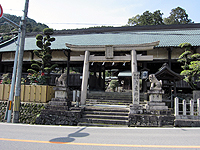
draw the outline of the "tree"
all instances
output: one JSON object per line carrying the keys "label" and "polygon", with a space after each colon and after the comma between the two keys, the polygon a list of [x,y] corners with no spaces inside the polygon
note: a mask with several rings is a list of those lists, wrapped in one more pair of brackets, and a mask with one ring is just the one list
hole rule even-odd
{"label": "tree", "polygon": [[153,14],[153,25],[163,25],[164,24],[163,19],[162,17],[163,13],[162,14],[160,10],[156,10]]}
{"label": "tree", "polygon": [[170,16],[166,18],[164,18],[164,23],[167,24],[184,24],[193,23],[191,19],[188,18],[188,15],[185,10],[180,7],[178,7],[173,9],[172,9],[170,13]]}
{"label": "tree", "polygon": [[[51,52],[52,54],[51,50],[50,45],[51,47],[51,42],[55,41],[55,38],[49,36],[53,34],[53,29],[47,28],[46,27],[43,31],[43,34],[47,36],[43,37],[43,35],[39,34],[36,36],[37,42],[36,40],[36,45],[42,50],[34,50],[33,52],[37,57],[41,59],[42,60],[32,60],[32,66],[31,64],[32,69],[28,69],[28,72],[34,73],[31,76],[29,73],[29,79],[33,79],[37,82],[40,82],[40,84],[46,84],[46,81],[49,76],[50,78],[50,72],[55,69],[56,66],[57,68],[57,64],[51,65],[51,61],[52,57]],[[47,73],[47,78],[46,78],[45,74],[46,75]],[[38,73],[39,71],[39,75]]]}
{"label": "tree", "polygon": [[145,12],[140,16],[139,21],[140,22],[139,25],[152,25],[153,23],[153,14],[151,12],[147,11]]}
{"label": "tree", "polygon": [[178,7],[171,10],[170,15],[169,17],[163,19],[162,17],[163,15],[160,10],[157,10],[152,13],[150,11],[146,11],[141,15],[139,15],[139,14],[133,17],[128,19],[128,24],[129,26],[142,25],[155,25],[172,24],[184,24],[193,23],[191,19],[188,18],[188,15],[185,10],[180,7]]}
{"label": "tree", "polygon": [[115,89],[119,87],[119,83],[118,80],[111,80],[110,85],[110,86],[113,91],[114,93],[115,91]]}
{"label": "tree", "polygon": [[183,69],[183,71],[179,74],[184,76],[184,81],[185,81],[190,85],[191,89],[195,90],[199,88],[198,87],[196,83],[200,81],[199,75],[200,75],[200,53],[192,54],[191,49],[191,44],[189,43],[182,43],[179,45],[181,48],[185,48],[185,52],[182,53],[179,57],[178,62],[180,62],[184,65],[180,67],[184,68]]}
{"label": "tree", "polygon": [[128,25],[132,26],[135,25],[160,25],[164,24],[163,21],[162,17],[163,13],[162,14],[160,10],[157,10],[153,13],[149,12],[151,11],[145,11],[141,16],[139,15],[134,16],[136,17],[129,18],[128,23]]}
{"label": "tree", "polygon": [[[36,31],[37,32],[39,31],[40,32],[44,30],[42,29],[49,28],[47,25],[40,23],[38,23],[34,20],[30,18],[27,18],[27,25],[26,32],[32,32]],[[10,29],[12,30],[16,30],[17,31],[17,29],[16,29],[12,26],[7,24],[6,21],[7,20],[1,19],[0,20],[0,33],[9,33],[11,32]],[[8,14],[4,14],[5,17],[11,20],[17,24],[19,24],[19,23],[21,19],[21,17],[13,15]],[[37,27],[37,29],[33,29],[35,28]]]}
{"label": "tree", "polygon": [[31,23],[27,23],[26,26],[26,32],[28,33],[33,31]]}
{"label": "tree", "polygon": [[139,21],[140,15],[139,14],[134,17],[130,18],[129,17],[128,24],[128,25],[132,26],[137,25],[139,25]]}

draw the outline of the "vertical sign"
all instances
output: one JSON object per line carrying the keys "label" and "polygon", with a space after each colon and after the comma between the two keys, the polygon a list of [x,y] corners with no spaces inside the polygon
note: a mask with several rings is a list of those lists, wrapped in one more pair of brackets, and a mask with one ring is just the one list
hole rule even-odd
{"label": "vertical sign", "polygon": [[0,3],[0,19],[3,15],[3,9]]}

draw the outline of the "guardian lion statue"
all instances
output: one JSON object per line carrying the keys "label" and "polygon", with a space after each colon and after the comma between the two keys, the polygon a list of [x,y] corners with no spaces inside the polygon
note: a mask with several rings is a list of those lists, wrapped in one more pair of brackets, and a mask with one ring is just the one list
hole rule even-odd
{"label": "guardian lion statue", "polygon": [[162,90],[162,81],[160,80],[159,82],[158,80],[155,76],[155,74],[150,74],[149,76],[149,80],[151,83],[150,90]]}
{"label": "guardian lion statue", "polygon": [[67,79],[67,73],[65,73],[61,74],[62,75],[58,78],[57,76],[55,80],[56,86],[60,86],[67,87],[66,83]]}

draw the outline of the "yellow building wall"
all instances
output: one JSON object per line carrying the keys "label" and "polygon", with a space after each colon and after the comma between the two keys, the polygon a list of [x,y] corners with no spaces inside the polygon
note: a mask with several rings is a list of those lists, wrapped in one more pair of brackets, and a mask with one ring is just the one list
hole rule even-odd
{"label": "yellow building wall", "polygon": [[[54,86],[40,85],[21,85],[21,102],[31,102],[42,103],[46,103],[51,100],[51,99],[55,97],[55,91],[53,89]],[[0,93],[0,100],[5,101],[7,101],[9,98],[10,88],[10,84],[0,84],[0,91],[3,91],[1,92]]]}

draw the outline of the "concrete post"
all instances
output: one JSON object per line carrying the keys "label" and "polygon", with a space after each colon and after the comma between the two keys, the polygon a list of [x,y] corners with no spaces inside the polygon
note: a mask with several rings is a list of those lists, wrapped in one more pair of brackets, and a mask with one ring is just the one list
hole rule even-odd
{"label": "concrete post", "polygon": [[76,92],[77,95],[75,95],[76,99],[76,107],[79,107],[80,95],[80,91],[78,89]]}
{"label": "concrete post", "polygon": [[198,110],[197,115],[200,116],[200,98],[198,98],[197,101],[197,112]]}
{"label": "concrete post", "polygon": [[131,64],[132,80],[132,98],[133,104],[139,104],[139,94],[140,96],[139,89],[139,72],[137,72],[137,57],[136,52],[137,51],[133,50],[131,52]]}
{"label": "concrete post", "polygon": [[85,51],[85,55],[83,69],[82,81],[81,90],[81,102],[80,100],[81,105],[85,105],[86,102],[87,92],[88,79],[89,75],[89,57],[90,53],[89,51]]}
{"label": "concrete post", "polygon": [[183,102],[183,115],[186,115],[186,100],[183,100],[182,104]]}
{"label": "concrete post", "polygon": [[194,114],[194,100],[190,100],[190,115],[193,116]]}
{"label": "concrete post", "polygon": [[21,92],[21,82],[22,68],[23,62],[24,48],[25,42],[26,28],[26,24],[27,16],[28,12],[29,0],[26,0],[24,10],[24,14],[21,20],[22,21],[21,28],[22,32],[21,35],[20,44],[20,48],[18,56],[17,73],[16,79],[15,92],[14,108],[13,113],[13,123],[19,123],[20,107],[21,100],[20,96]]}
{"label": "concrete post", "polygon": [[179,100],[177,96],[174,101],[175,102],[174,107],[175,105],[175,114],[173,115],[178,116],[179,114]]}
{"label": "concrete post", "polygon": [[76,98],[76,90],[73,90],[73,102],[75,102]]}

